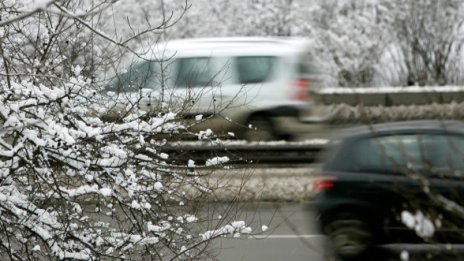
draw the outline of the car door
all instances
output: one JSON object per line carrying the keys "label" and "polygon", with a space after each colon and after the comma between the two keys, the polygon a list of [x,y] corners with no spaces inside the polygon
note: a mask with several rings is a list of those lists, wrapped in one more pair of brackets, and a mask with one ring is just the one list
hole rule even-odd
{"label": "car door", "polygon": [[369,136],[362,136],[354,138],[343,140],[336,148],[329,157],[322,170],[325,176],[334,177],[334,183],[332,187],[324,191],[323,196],[325,200],[321,201],[327,206],[323,206],[322,212],[331,213],[328,215],[336,215],[331,209],[342,209],[355,212],[355,214],[367,219],[375,229],[386,231],[392,226],[397,226],[395,208],[402,205],[404,199],[399,191],[402,187],[404,178],[398,171],[391,168],[388,159],[386,155],[391,153],[385,151],[379,143],[377,137]]}
{"label": "car door", "polygon": [[442,242],[464,242],[464,230],[461,225],[464,221],[464,212],[462,211],[464,204],[464,182],[463,178],[464,170],[464,136],[445,132],[445,133],[422,135],[418,137],[419,142],[424,152],[424,157],[427,161],[427,166],[423,167],[429,169],[424,175],[425,181],[429,184],[429,188],[425,187],[428,193],[429,207],[426,211],[436,221],[437,225],[435,238]]}
{"label": "car door", "polygon": [[383,137],[367,137],[353,141],[350,150],[346,153],[351,154],[351,161],[347,163],[346,169],[356,177],[352,182],[358,185],[351,188],[352,192],[359,200],[367,203],[373,210],[377,211],[377,215],[383,219],[381,226],[397,226],[396,218],[400,207],[404,201],[404,189],[413,193],[410,186],[405,184],[407,181],[402,172],[402,168],[407,160],[404,156],[404,148],[396,148],[390,144],[396,141],[396,137],[388,135]]}

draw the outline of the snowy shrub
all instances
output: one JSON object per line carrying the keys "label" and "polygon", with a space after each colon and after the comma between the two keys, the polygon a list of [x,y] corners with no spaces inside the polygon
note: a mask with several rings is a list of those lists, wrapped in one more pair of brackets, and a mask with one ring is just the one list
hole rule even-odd
{"label": "snowy shrub", "polygon": [[[176,119],[176,114],[168,113],[148,115],[133,105],[118,122],[108,122],[101,118],[109,112],[107,97],[101,95],[96,81],[98,73],[104,70],[104,66],[115,62],[106,54],[128,51],[134,53],[128,44],[137,34],[125,39],[110,37],[94,26],[101,11],[111,8],[112,2],[34,1],[3,1],[0,10],[0,51],[2,55],[0,69],[0,260],[67,259],[89,260],[122,258],[133,259],[163,259],[192,258],[202,254],[208,240],[226,234],[234,234],[249,230],[242,226],[227,225],[221,230],[221,222],[229,222],[226,217],[216,222],[218,230],[208,237],[203,236],[211,229],[208,217],[199,212],[192,194],[187,194],[185,188],[196,191],[199,198],[214,191],[201,177],[184,166],[178,166],[168,162],[169,156],[161,151],[165,142],[159,134],[179,133],[184,128]],[[150,29],[163,28],[172,24],[164,23]]]}

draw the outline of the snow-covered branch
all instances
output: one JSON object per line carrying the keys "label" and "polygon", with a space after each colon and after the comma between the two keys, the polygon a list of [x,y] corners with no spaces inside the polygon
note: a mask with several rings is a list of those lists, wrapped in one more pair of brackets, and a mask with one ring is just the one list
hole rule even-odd
{"label": "snow-covered branch", "polygon": [[[205,240],[197,235],[202,232],[198,225],[199,220],[208,222],[211,218],[206,214],[198,213],[195,198],[214,192],[215,187],[206,182],[207,175],[197,175],[186,166],[175,165],[163,150],[166,136],[175,134],[181,137],[186,128],[170,109],[147,112],[139,109],[144,92],[114,97],[103,91],[105,83],[101,76],[109,68],[114,67],[127,50],[135,52],[136,42],[143,34],[162,33],[182,17],[167,16],[158,26],[150,25],[122,40],[100,28],[99,15],[110,10],[115,1],[91,1],[95,5],[87,6],[71,1],[39,1],[29,6],[20,1],[10,1],[6,7],[0,7],[1,25],[0,38],[2,58],[0,65],[0,113],[0,251],[14,260],[37,259],[73,259],[82,260],[138,258],[145,259],[193,258],[203,254]],[[212,162],[219,169],[227,160],[218,156]],[[110,114],[118,115],[117,121],[109,121],[104,117]]]}

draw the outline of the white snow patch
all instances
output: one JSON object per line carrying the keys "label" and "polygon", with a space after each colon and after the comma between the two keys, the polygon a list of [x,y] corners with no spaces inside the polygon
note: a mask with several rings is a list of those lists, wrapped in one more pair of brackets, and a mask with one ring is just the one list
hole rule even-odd
{"label": "white snow patch", "polygon": [[87,175],[86,173],[85,178],[88,182],[92,182],[94,178],[92,175],[88,174]]}
{"label": "white snow patch", "polygon": [[141,205],[135,200],[133,200],[131,204],[132,208],[137,209],[141,209]]}
{"label": "white snow patch", "polygon": [[401,219],[404,224],[410,229],[414,229],[417,235],[423,238],[428,238],[432,237],[435,231],[435,227],[434,224],[431,220],[424,216],[424,215],[421,211],[417,211],[415,215],[414,215],[407,211],[402,211],[401,215]]}
{"label": "white snow patch", "polygon": [[409,261],[409,252],[404,250],[403,250],[400,255],[400,257],[401,261]]}
{"label": "white snow patch", "polygon": [[201,234],[200,235],[200,236],[204,241],[209,240],[213,238],[228,235],[232,235],[235,237],[239,237],[241,233],[242,234],[249,234],[253,231],[252,230],[251,228],[246,226],[244,221],[235,221],[231,223],[215,230],[206,231],[205,233]]}
{"label": "white snow patch", "polygon": [[229,159],[227,156],[222,156],[224,157],[215,157],[207,160],[206,162],[206,166],[212,166],[226,163],[230,160]]}
{"label": "white snow patch", "polygon": [[264,225],[263,224],[261,228],[262,232],[266,232],[268,230],[268,226]]}
{"label": "white snow patch", "polygon": [[401,215],[401,219],[404,225],[405,224],[408,228],[413,229],[415,224],[415,220],[414,215],[407,211],[402,211]]}
{"label": "white snow patch", "polygon": [[87,185],[84,185],[80,187],[73,189],[71,189],[61,188],[61,190],[67,193],[71,197],[77,197],[83,195],[95,193],[98,193],[98,188],[96,184],[95,184],[91,186]]}
{"label": "white snow patch", "polygon": [[189,215],[185,217],[185,220],[189,223],[190,223],[194,222],[198,220],[195,216],[191,215]]}
{"label": "white snow patch", "polygon": [[200,131],[197,135],[199,140],[210,138],[213,134],[213,131],[210,129],[205,130],[207,131]]}
{"label": "white snow patch", "polygon": [[96,246],[100,246],[104,244],[105,242],[103,238],[99,236],[100,237],[97,237],[96,241],[95,239],[95,244]]}
{"label": "white snow patch", "polygon": [[138,154],[134,157],[137,159],[144,161],[150,161],[153,159],[148,156],[143,154]]}
{"label": "white snow patch", "polygon": [[158,182],[155,182],[154,186],[155,190],[160,191],[163,189],[163,184],[161,182],[157,181]]}
{"label": "white snow patch", "polygon": [[195,167],[195,161],[194,161],[190,159],[188,161],[188,167],[192,168]]}
{"label": "white snow patch", "polygon": [[105,197],[111,196],[112,194],[112,189],[108,188],[101,188],[100,190],[100,194]]}
{"label": "white snow patch", "polygon": [[187,249],[187,247],[186,246],[182,246],[180,250],[181,253],[186,251]]}
{"label": "white snow patch", "polygon": [[147,222],[147,230],[150,232],[160,232],[162,231],[162,227],[157,225],[153,225],[151,222]]}

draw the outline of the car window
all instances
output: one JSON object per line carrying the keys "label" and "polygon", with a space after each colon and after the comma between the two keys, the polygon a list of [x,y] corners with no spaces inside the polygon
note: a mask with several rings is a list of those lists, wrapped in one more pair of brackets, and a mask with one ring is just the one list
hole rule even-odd
{"label": "car window", "polygon": [[273,69],[275,65],[277,58],[269,56],[250,56],[246,57],[236,57],[235,60],[236,69],[238,77],[239,84],[249,84],[260,83],[268,81],[271,79]]}
{"label": "car window", "polygon": [[374,138],[364,139],[357,142],[355,154],[352,168],[360,170],[376,170],[403,171],[409,169],[413,170],[450,171],[464,171],[463,157],[464,149],[464,138],[460,136],[442,135],[392,135]]}
{"label": "car window", "polygon": [[181,58],[176,60],[178,70],[177,71],[177,75],[175,83],[175,87],[196,87],[209,86],[213,84],[213,80],[215,75],[212,64],[212,59],[208,57],[197,57],[193,58]]}
{"label": "car window", "polygon": [[146,88],[154,89],[156,86],[155,82],[156,74],[155,63],[147,61],[146,62],[136,63],[133,64],[127,69],[123,72],[117,74],[112,78],[114,78],[105,88],[106,91],[111,91],[119,93],[122,92],[135,92],[141,89]]}
{"label": "car window", "polygon": [[307,60],[301,60],[298,65],[298,71],[300,78],[309,78],[309,77],[313,71],[311,67],[310,62]]}
{"label": "car window", "polygon": [[323,69],[319,66],[316,66],[320,63],[317,63],[313,55],[312,55],[308,53],[299,57],[298,65],[297,70],[298,68],[298,76],[301,80],[302,79],[310,80],[312,84],[316,84],[317,85],[321,83],[323,79],[323,75],[324,73]]}
{"label": "car window", "polygon": [[438,135],[426,137],[430,139],[420,142],[424,144],[424,149],[426,153],[426,158],[429,160],[432,167],[438,170],[455,170],[464,171],[464,138],[459,136],[441,136]]}
{"label": "car window", "polygon": [[364,139],[358,142],[357,146],[358,152],[356,155],[355,160],[356,168],[363,169],[391,169],[395,167],[405,167],[409,164],[417,164],[418,153],[417,144],[414,140],[415,136],[412,135],[408,136],[388,136],[372,139]]}

